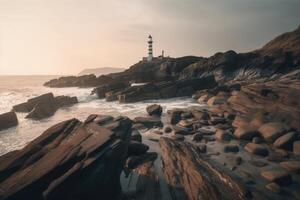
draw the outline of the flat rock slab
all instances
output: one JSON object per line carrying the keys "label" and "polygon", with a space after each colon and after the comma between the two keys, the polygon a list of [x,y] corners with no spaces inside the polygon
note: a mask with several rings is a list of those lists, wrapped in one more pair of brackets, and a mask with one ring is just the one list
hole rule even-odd
{"label": "flat rock slab", "polygon": [[[96,199],[100,193],[104,199],[113,199],[121,193],[119,179],[126,157],[128,142],[130,138],[131,130],[131,121],[127,118],[122,117],[116,118],[111,122],[115,126],[110,126],[112,129],[97,125],[91,117],[88,123],[83,123],[75,119],[68,120],[55,125],[51,127],[21,150],[15,151],[7,154],[0,157],[0,194],[1,200],[24,199],[45,200],[72,199],[76,200],[85,199]],[[110,124],[104,124],[108,127]]]}
{"label": "flat rock slab", "polygon": [[148,128],[157,127],[163,127],[163,123],[162,123],[160,118],[156,117],[136,117],[134,120],[135,123],[143,124],[144,126]]}

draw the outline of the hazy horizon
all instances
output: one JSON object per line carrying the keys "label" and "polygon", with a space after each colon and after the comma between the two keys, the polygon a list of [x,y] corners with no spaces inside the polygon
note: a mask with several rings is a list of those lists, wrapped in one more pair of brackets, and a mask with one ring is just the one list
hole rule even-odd
{"label": "hazy horizon", "polygon": [[159,55],[162,49],[172,57],[177,57],[189,55],[202,56],[208,56],[231,49],[241,53],[257,49],[273,38],[282,33],[294,30],[299,26],[300,12],[300,0],[254,0],[250,1],[244,0],[215,1],[195,0],[154,0],[150,1],[144,0],[88,0],[0,0],[0,75],[75,75],[84,69],[89,68],[109,67],[126,68],[140,60],[147,55],[147,34],[152,34],[154,42],[154,56]]}

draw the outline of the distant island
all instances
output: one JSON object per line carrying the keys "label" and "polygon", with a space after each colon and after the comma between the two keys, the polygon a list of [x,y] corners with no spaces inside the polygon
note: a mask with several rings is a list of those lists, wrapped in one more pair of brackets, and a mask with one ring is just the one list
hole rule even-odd
{"label": "distant island", "polygon": [[103,67],[101,68],[88,68],[81,71],[78,75],[79,76],[93,74],[97,76],[104,75],[112,73],[116,73],[121,72],[125,70],[124,68],[117,68],[107,67]]}

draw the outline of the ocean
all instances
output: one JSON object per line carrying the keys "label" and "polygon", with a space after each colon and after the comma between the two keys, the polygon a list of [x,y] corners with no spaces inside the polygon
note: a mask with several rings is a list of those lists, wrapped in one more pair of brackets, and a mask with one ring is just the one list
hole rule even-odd
{"label": "ocean", "polygon": [[146,106],[155,103],[157,103],[161,105],[165,111],[176,107],[183,108],[190,106],[200,106],[189,97],[145,101],[141,102],[126,104],[120,104],[117,102],[107,102],[103,99],[99,99],[95,96],[90,95],[92,88],[52,88],[44,87],[43,83],[59,76],[0,76],[0,113],[9,112],[12,108],[12,106],[26,101],[30,98],[38,96],[45,93],[51,92],[56,96],[60,95],[77,96],[79,103],[71,107],[60,108],[55,114],[54,116],[38,121],[25,118],[26,113],[17,113],[19,124],[18,126],[5,130],[0,131],[0,155],[1,155],[14,150],[23,148],[27,144],[41,134],[48,128],[55,124],[68,119],[75,118],[82,120],[86,119],[91,114],[106,114],[114,116],[118,116],[121,115],[130,117],[132,119],[137,116],[146,116]]}

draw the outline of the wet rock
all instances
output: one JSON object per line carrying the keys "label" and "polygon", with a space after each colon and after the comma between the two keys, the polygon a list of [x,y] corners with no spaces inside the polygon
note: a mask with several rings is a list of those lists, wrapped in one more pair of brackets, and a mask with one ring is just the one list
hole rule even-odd
{"label": "wet rock", "polygon": [[244,147],[245,149],[245,150],[252,154],[258,155],[261,156],[267,156],[269,153],[268,149],[262,145],[261,144],[249,143]]}
{"label": "wet rock", "polygon": [[144,163],[153,161],[157,159],[158,154],[155,152],[148,152],[144,154],[139,156],[131,156],[126,160],[126,164],[127,168],[132,170],[133,169],[137,168],[140,165],[144,164]]}
{"label": "wet rock", "polygon": [[29,112],[33,109],[26,103],[28,102],[23,102],[25,103],[16,104],[18,105],[13,106],[13,111],[18,112]]}
{"label": "wet rock", "polygon": [[170,123],[173,124],[177,124],[181,119],[181,113],[177,112],[173,111],[175,112],[171,112],[170,117]]}
{"label": "wet rock", "polygon": [[2,130],[13,127],[17,125],[18,125],[18,121],[16,113],[12,111],[13,112],[9,112],[1,114],[0,115],[0,130]]}
{"label": "wet rock", "polygon": [[272,143],[278,138],[286,133],[289,129],[289,127],[285,124],[277,122],[271,122],[269,123],[263,124],[258,130],[262,135],[264,138],[268,143]]}
{"label": "wet rock", "polygon": [[174,134],[178,134],[185,135],[192,134],[191,130],[187,128],[178,126],[174,126],[173,128],[174,130]]}
{"label": "wet rock", "polygon": [[[131,128],[131,121],[126,117],[117,119],[119,123],[119,127],[112,129],[102,127],[90,120],[86,123],[82,123],[76,119],[68,120],[55,125],[48,129],[42,134],[22,149],[0,157],[0,177],[1,181],[0,186],[2,189],[0,192],[1,199],[32,199],[39,200],[46,199],[50,200],[65,199],[71,199],[75,200],[86,199],[94,199],[100,194],[102,199],[115,199],[121,192],[120,177],[125,160],[128,142],[130,138]],[[99,173],[99,169],[103,170],[104,173]]]}
{"label": "wet rock", "polygon": [[221,105],[225,103],[226,103],[226,98],[222,97],[214,96],[215,97],[211,97],[207,102],[208,106],[214,106]]}
{"label": "wet rock", "polygon": [[189,111],[181,113],[181,119],[189,119],[193,117],[191,112]]}
{"label": "wet rock", "polygon": [[180,141],[184,141],[185,137],[184,135],[179,134],[175,134],[171,136],[172,139]]}
{"label": "wet rock", "polygon": [[226,153],[232,152],[236,153],[234,152],[239,152],[239,146],[235,145],[228,145],[224,146],[224,147],[223,151]]}
{"label": "wet rock", "polygon": [[152,134],[161,135],[163,135],[163,132],[159,130],[155,129],[151,131]]}
{"label": "wet rock", "polygon": [[160,118],[156,117],[136,117],[135,119],[134,117],[134,122],[137,123],[143,124],[144,126],[148,128],[157,127],[163,127],[163,123],[161,122]]}
{"label": "wet rock", "polygon": [[96,94],[98,98],[102,99],[107,97],[109,101],[112,97],[114,99],[116,95],[115,93],[125,89],[130,86],[128,82],[113,81],[101,85],[93,89],[92,94]]}
{"label": "wet rock", "polygon": [[263,138],[259,137],[255,137],[252,139],[252,143],[259,144],[260,144],[264,142]]}
{"label": "wet rock", "polygon": [[232,125],[235,127],[248,126],[249,122],[249,120],[245,117],[238,115],[237,114],[232,123]]}
{"label": "wet rock", "polygon": [[284,161],[286,162],[281,162],[280,165],[285,169],[290,172],[294,172],[299,173],[300,171],[300,161]]}
{"label": "wet rock", "polygon": [[241,165],[242,161],[242,157],[238,156],[237,156],[234,161],[235,161],[235,165]]}
{"label": "wet rock", "polygon": [[277,183],[273,182],[266,185],[266,187],[267,189],[277,194],[280,194],[281,192],[281,188]]}
{"label": "wet rock", "polygon": [[193,124],[193,122],[195,121],[191,120],[183,119],[185,120],[180,120],[178,123],[178,125],[182,127],[191,128]]}
{"label": "wet rock", "polygon": [[274,182],[280,185],[289,185],[291,183],[292,179],[291,175],[287,172],[281,169],[272,169],[270,170],[265,170],[261,172],[261,176],[270,182]]}
{"label": "wet rock", "polygon": [[149,150],[149,146],[147,146],[147,145],[140,142],[130,141],[128,148],[128,155],[131,156],[137,156],[141,155],[145,153]]}
{"label": "wet rock", "polygon": [[215,134],[216,141],[217,140],[222,142],[223,141],[230,141],[232,138],[231,134],[230,134],[226,131],[222,130],[218,130]]}
{"label": "wet rock", "polygon": [[295,141],[293,144],[293,153],[296,155],[300,155],[300,141]]}
{"label": "wet rock", "polygon": [[63,96],[58,96],[54,97],[54,100],[57,107],[71,106],[71,105],[79,103],[78,102],[78,101],[77,97],[73,96],[75,97],[66,96],[62,95]]}
{"label": "wet rock", "polygon": [[232,128],[232,126],[228,124],[219,124],[215,125],[215,128],[218,129],[227,130]]}
{"label": "wet rock", "polygon": [[139,142],[142,142],[142,136],[138,130],[133,130],[131,134],[131,140]]}
{"label": "wet rock", "polygon": [[167,133],[169,133],[173,131],[174,130],[170,127],[168,126],[164,128],[164,132]]}
{"label": "wet rock", "polygon": [[33,119],[38,120],[52,116],[56,111],[57,109],[55,105],[53,104],[42,103],[38,103],[28,115],[26,115],[26,118],[30,118]]}
{"label": "wet rock", "polygon": [[204,136],[200,133],[195,133],[192,138],[192,141],[197,142],[201,141],[203,137]]}
{"label": "wet rock", "polygon": [[193,110],[191,111],[194,118],[198,120],[208,120],[209,118],[209,114],[208,113],[204,111]]}
{"label": "wet rock", "polygon": [[134,125],[133,123],[132,129],[141,130],[142,129],[146,129],[146,128],[143,124],[139,123],[135,123]]}
{"label": "wet rock", "polygon": [[[161,138],[159,143],[161,150],[161,152],[163,171],[165,179],[170,191],[171,199],[177,199],[184,200],[188,199],[192,200],[203,199],[215,200],[224,199],[246,199],[246,191],[242,182],[232,176],[229,176],[224,170],[210,162],[201,154],[199,152],[197,145],[185,142],[177,142],[167,138]],[[200,193],[202,197],[198,197]],[[183,188],[179,190],[178,188]]]}
{"label": "wet rock", "polygon": [[273,145],[274,145],[275,148],[280,148],[290,150],[292,150],[293,144],[293,143],[297,138],[296,133],[294,132],[290,132],[276,139]]}
{"label": "wet rock", "polygon": [[212,126],[204,126],[200,128],[197,130],[197,132],[202,134],[205,135],[214,135],[216,131],[216,129]]}
{"label": "wet rock", "polygon": [[225,118],[216,116],[212,116],[210,119],[210,123],[214,125],[217,124],[222,124],[227,122]]}
{"label": "wet rock", "polygon": [[260,160],[251,160],[248,162],[254,166],[259,167],[263,167],[267,165],[268,165],[268,163]]}
{"label": "wet rock", "polygon": [[206,153],[207,151],[207,146],[204,144],[200,144],[196,146],[198,147],[197,148],[198,152],[202,153]]}
{"label": "wet rock", "polygon": [[225,118],[229,120],[234,120],[236,116],[236,114],[228,112],[225,112],[224,115]]}
{"label": "wet rock", "polygon": [[154,104],[152,105],[147,106],[146,110],[149,115],[151,116],[153,115],[157,116],[161,116],[162,112],[162,107],[160,105]]}
{"label": "wet rock", "polygon": [[197,102],[198,100],[198,103],[202,104],[200,103],[207,103],[208,100],[212,97],[213,97],[213,94],[209,93],[205,94],[204,94],[198,98]]}
{"label": "wet rock", "polygon": [[250,140],[257,135],[257,131],[256,130],[249,126],[241,126],[237,128],[234,133],[235,137],[239,138],[237,139]]}

